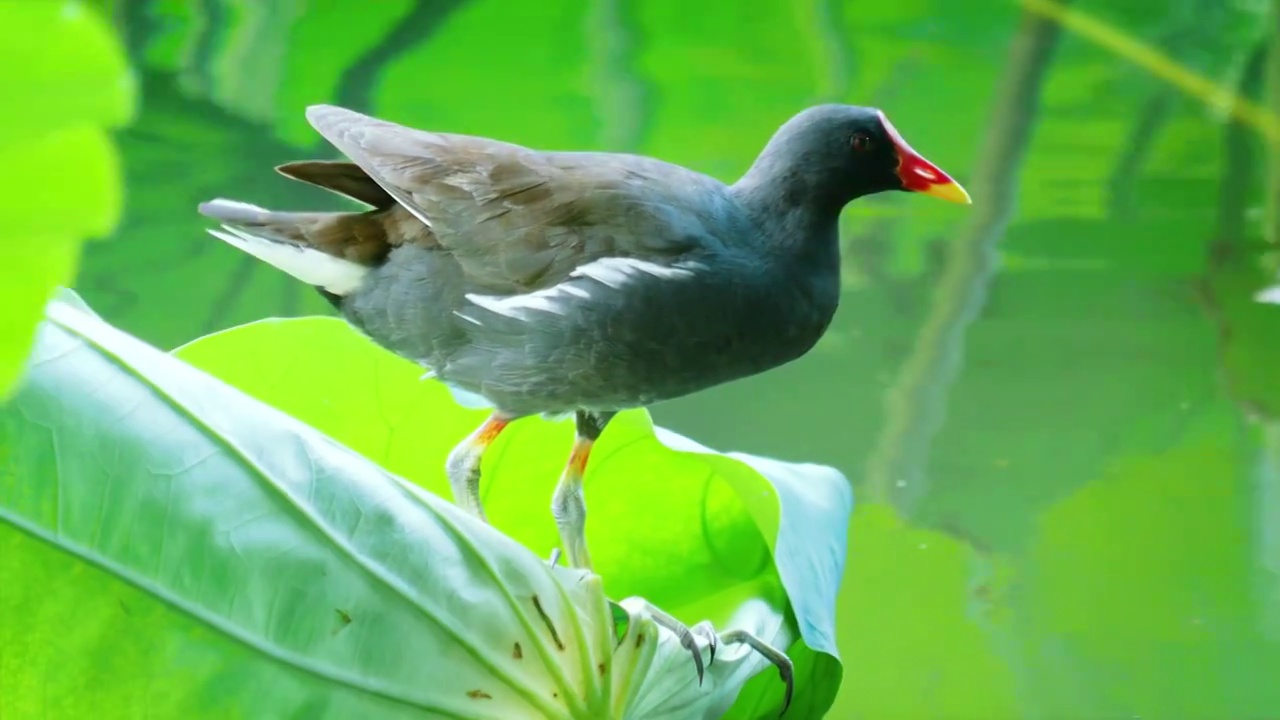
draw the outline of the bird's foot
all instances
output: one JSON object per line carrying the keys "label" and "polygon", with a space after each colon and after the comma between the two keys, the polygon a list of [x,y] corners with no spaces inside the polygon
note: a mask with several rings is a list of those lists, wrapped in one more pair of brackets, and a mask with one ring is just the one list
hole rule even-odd
{"label": "bird's foot", "polygon": [[791,703],[794,690],[794,672],[793,663],[786,654],[761,640],[749,631],[738,629],[717,633],[710,621],[702,621],[690,628],[652,604],[637,598],[658,626],[666,628],[679,638],[683,647],[692,654],[700,686],[704,676],[704,666],[701,652],[696,639],[701,636],[707,643],[708,649],[707,667],[714,663],[717,649],[724,645],[745,644],[761,655],[777,668],[781,679],[786,686],[781,714],[785,714]]}
{"label": "bird's foot", "polygon": [[711,624],[706,621],[699,623],[691,629],[677,619],[642,598],[633,598],[627,602],[637,602],[653,619],[657,625],[675,634],[680,641],[683,648],[691,654],[700,686],[703,682],[705,668],[701,650],[698,646],[697,637],[701,636],[708,644],[708,663],[713,662],[719,641]]}
{"label": "bird's foot", "polygon": [[777,668],[781,679],[785,685],[784,699],[780,716],[785,714],[791,703],[794,690],[794,669],[792,661],[786,654],[761,640],[753,634],[745,630],[735,629],[719,634],[719,639],[722,644],[746,644],[753,650],[761,655]]}

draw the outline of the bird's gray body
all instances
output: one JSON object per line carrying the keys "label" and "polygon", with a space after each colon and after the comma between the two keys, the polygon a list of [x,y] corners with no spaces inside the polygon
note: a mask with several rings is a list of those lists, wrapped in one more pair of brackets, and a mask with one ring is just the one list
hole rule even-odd
{"label": "bird's gray body", "polygon": [[[778,366],[806,352],[828,326],[837,298],[836,277],[820,284],[782,263],[768,263],[714,247],[701,246],[659,262],[605,257],[576,275],[532,294],[470,300],[482,290],[464,280],[455,260],[444,253],[411,245],[396,249],[341,306],[345,317],[379,344],[426,367],[448,384],[482,395],[503,412],[514,415],[631,408],[673,398]],[[786,296],[767,280],[788,279]]]}
{"label": "bird's gray body", "polygon": [[574,410],[621,410],[670,399],[775,367],[806,352],[826,329],[838,302],[838,264],[795,254],[762,226],[724,183],[674,165],[635,155],[587,153],[544,153],[538,161],[557,168],[604,168],[633,182],[609,204],[614,210],[588,224],[564,227],[565,245],[581,249],[572,268],[552,268],[551,279],[513,287],[513,271],[491,272],[502,264],[499,257],[477,257],[475,273],[448,250],[411,244],[398,247],[340,305],[345,318],[379,344],[430,369],[444,382],[482,396],[508,415],[568,413]]}
{"label": "bird's gray body", "polygon": [[[497,410],[451,451],[444,467],[456,503],[482,522],[481,467],[485,452],[513,418],[534,414],[575,414],[575,441],[552,497],[551,508],[570,566],[589,570],[584,479],[592,447],[616,411],[666,400],[776,367],[807,352],[827,329],[840,297],[836,222],[842,206],[856,197],[888,190],[919,190],[967,203],[969,197],[942,172],[910,149],[881,113],[871,108],[830,105],[803,110],[780,127],[744,176],[730,187],[696,172],[650,158],[610,153],[540,152],[490,139],[419,131],[327,105],[308,108],[308,120],[352,162],[304,161],[278,167],[279,172],[371,205],[367,212],[289,213],[222,199],[202,204],[199,211],[224,223],[212,234],[320,289],[352,324],[382,346],[424,366],[453,387],[483,396]],[[707,622],[690,629],[655,608],[648,611],[692,653],[700,683],[704,667],[694,634],[702,627],[714,658],[716,643],[745,643],[774,663],[785,683],[784,712],[793,691],[793,664],[784,654],[740,629],[718,636]]]}
{"label": "bird's gray body", "polygon": [[[275,213],[228,201],[206,203],[201,212],[225,221],[237,244],[266,241],[324,255],[323,260],[359,269],[330,294],[346,319],[380,345],[427,368],[447,384],[482,396],[507,416],[620,410],[667,400],[776,367],[806,353],[827,329],[839,300],[839,270],[836,220],[851,188],[830,189],[843,167],[828,157],[830,125],[852,111],[844,106],[806,111],[782,127],[745,177],[733,186],[674,164],[636,155],[581,152],[542,152],[490,139],[415,130],[339,108],[320,106],[307,111],[311,122],[351,163],[306,162],[280,171],[374,205],[367,213]],[[259,256],[321,287],[325,272],[308,274]]]}

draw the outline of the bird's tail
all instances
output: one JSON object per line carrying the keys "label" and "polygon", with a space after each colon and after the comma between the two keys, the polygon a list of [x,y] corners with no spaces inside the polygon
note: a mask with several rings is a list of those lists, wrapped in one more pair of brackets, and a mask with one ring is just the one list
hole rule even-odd
{"label": "bird's tail", "polygon": [[199,205],[199,213],[223,223],[222,229],[209,229],[211,234],[300,280],[333,295],[344,296],[356,290],[370,270],[369,257],[363,257],[351,247],[347,239],[361,236],[346,226],[360,222],[366,217],[365,213],[339,212],[314,212],[310,213],[274,212],[250,204],[224,199],[216,199]]}

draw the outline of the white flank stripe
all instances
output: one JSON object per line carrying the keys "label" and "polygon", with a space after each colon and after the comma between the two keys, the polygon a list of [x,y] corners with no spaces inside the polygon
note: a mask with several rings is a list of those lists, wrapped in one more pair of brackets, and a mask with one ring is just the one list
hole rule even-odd
{"label": "white flank stripe", "polygon": [[594,261],[576,269],[570,276],[584,277],[593,279],[615,289],[620,289],[628,279],[631,271],[622,267],[616,267],[601,261]]}
{"label": "white flank stripe", "polygon": [[643,273],[662,279],[680,279],[693,276],[690,268],[670,266],[634,258],[603,258],[586,264],[576,269],[570,276],[587,277],[619,290],[623,284],[638,273]]}
{"label": "white flank stripe", "polygon": [[464,298],[479,307],[499,315],[520,320],[528,320],[519,302],[511,302],[517,298],[505,298],[467,293]]}
{"label": "white flank stripe", "polygon": [[479,320],[456,310],[452,313],[459,318],[466,321],[478,326],[483,326],[482,322]]}
{"label": "white flank stripe", "polygon": [[[464,297],[474,305],[499,315],[522,321],[530,321],[537,312],[565,315],[573,306],[575,298],[589,300],[593,297],[590,289],[571,283],[576,278],[594,280],[614,289],[620,289],[640,273],[664,280],[678,280],[694,277],[693,268],[702,266],[692,264],[676,267],[630,258],[605,258],[585,264],[570,273],[569,280],[548,288],[529,293],[504,297],[488,295],[468,294]],[[469,321],[480,323],[472,317],[460,315]]]}

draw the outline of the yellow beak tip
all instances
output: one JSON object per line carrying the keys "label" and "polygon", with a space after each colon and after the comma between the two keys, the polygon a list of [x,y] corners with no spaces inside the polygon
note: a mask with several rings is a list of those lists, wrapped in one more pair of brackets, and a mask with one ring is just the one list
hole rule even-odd
{"label": "yellow beak tip", "polygon": [[964,188],[957,183],[953,182],[947,182],[928,186],[927,189],[920,190],[919,192],[936,197],[940,199],[955,203],[968,205],[972,203],[971,197]]}

